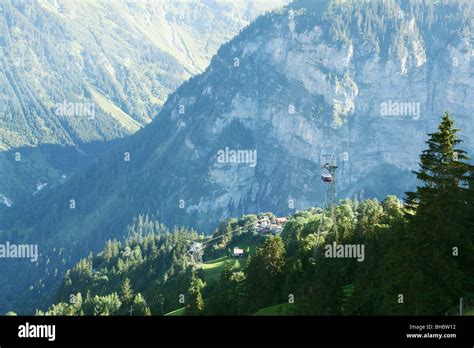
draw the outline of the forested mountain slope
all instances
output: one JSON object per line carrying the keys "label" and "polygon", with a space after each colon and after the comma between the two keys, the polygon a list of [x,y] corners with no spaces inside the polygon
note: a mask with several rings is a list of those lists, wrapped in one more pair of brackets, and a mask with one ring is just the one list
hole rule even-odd
{"label": "forested mountain slope", "polygon": [[285,1],[163,1],[70,1],[66,0],[16,1],[5,0],[0,6],[0,209],[28,199],[38,186],[48,189],[55,184],[65,181],[70,174],[111,145],[111,141],[133,133],[153,119],[158,113],[166,99],[183,81],[204,70],[220,45],[232,37],[259,14],[277,6]]}
{"label": "forested mountain slope", "polygon": [[[345,199],[323,209],[314,208],[279,219],[271,213],[245,215],[238,219],[230,218],[222,222],[212,235],[207,237],[180,228],[171,233],[152,217],[140,215],[128,229],[129,235],[124,244],[109,240],[102,252],[82,260],[67,272],[56,298],[59,302],[48,308],[47,315],[123,315],[127,313],[138,315],[240,315],[256,314],[261,315],[459,315],[459,311],[472,316],[474,300],[474,222],[472,218],[474,198],[474,166],[468,163],[469,155],[463,148],[454,120],[446,112],[436,131],[431,132],[421,155],[419,167],[414,174],[420,182],[416,190],[406,193],[406,204],[394,196],[388,196],[381,203],[376,199]],[[457,307],[461,298],[462,308]]]}

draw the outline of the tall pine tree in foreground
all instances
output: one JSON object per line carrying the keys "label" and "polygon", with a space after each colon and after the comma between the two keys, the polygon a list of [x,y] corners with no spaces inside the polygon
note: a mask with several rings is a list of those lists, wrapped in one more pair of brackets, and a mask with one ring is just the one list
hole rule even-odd
{"label": "tall pine tree in foreground", "polygon": [[466,263],[474,251],[471,244],[473,231],[466,214],[467,203],[472,192],[469,188],[469,176],[473,167],[466,162],[468,158],[466,152],[457,147],[461,142],[456,135],[458,131],[449,113],[445,113],[436,132],[429,134],[428,147],[420,156],[420,169],[415,174],[422,185],[414,192],[408,192],[406,205],[409,224],[408,251],[404,272],[408,279],[408,288],[401,291],[405,299],[405,312],[411,314],[441,314],[457,305],[460,297],[467,297],[472,289],[467,278]]}

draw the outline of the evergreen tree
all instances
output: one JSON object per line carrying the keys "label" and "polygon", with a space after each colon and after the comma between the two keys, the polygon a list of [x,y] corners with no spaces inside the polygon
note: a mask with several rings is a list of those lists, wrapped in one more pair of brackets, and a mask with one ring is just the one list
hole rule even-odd
{"label": "evergreen tree", "polygon": [[137,293],[134,298],[133,303],[133,308],[135,315],[148,316],[152,315],[151,314],[150,308],[148,307],[144,298],[141,293]]}
{"label": "evergreen tree", "polygon": [[254,257],[250,258],[246,271],[247,277],[246,288],[248,305],[248,309],[252,312],[258,309],[269,305],[280,300],[283,280],[283,268],[285,264],[285,246],[281,237],[277,236],[267,239],[262,248],[257,248]]}
{"label": "evergreen tree", "polygon": [[219,282],[208,302],[206,305],[206,310],[207,314],[218,315],[232,315],[245,314],[245,305],[244,301],[245,295],[245,275],[242,271],[234,272],[227,266],[223,271]]}
{"label": "evergreen tree", "polygon": [[203,313],[204,307],[204,302],[202,294],[202,290],[205,286],[205,283],[199,278],[193,275],[188,292],[188,302],[186,306],[185,313],[188,315],[198,315]]}
{"label": "evergreen tree", "polygon": [[405,227],[405,220],[401,203],[395,196],[389,196],[382,202],[383,214],[377,223],[377,228],[371,228],[364,236],[363,243],[365,247],[365,261],[357,264],[354,276],[354,290],[345,312],[355,315],[374,315],[399,314],[403,313],[403,306],[398,303],[398,296],[407,285],[403,274],[406,270],[400,267],[404,265],[404,253],[406,248]]}
{"label": "evergreen tree", "polygon": [[133,290],[129,278],[125,278],[125,279],[121,286],[120,291],[120,298],[122,302],[126,305],[130,304],[133,298]]}
{"label": "evergreen tree", "polygon": [[410,286],[407,290],[406,303],[406,312],[416,314],[440,314],[456,305],[466,289],[466,282],[460,262],[460,255],[473,254],[472,245],[466,246],[465,242],[472,239],[473,230],[466,226],[465,205],[469,194],[468,183],[469,175],[472,168],[466,161],[468,158],[465,152],[457,147],[461,142],[457,136],[458,129],[454,127],[454,122],[449,113],[445,113],[436,132],[429,134],[428,147],[420,156],[420,170],[414,173],[422,185],[414,192],[408,192],[406,205],[409,224],[409,240],[410,254],[406,261],[405,273],[410,276]]}

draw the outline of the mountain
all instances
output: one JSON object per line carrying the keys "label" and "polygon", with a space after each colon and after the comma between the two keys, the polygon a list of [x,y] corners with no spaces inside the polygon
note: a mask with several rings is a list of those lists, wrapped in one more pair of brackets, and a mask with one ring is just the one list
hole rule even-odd
{"label": "mountain", "polygon": [[7,0],[0,3],[0,169],[0,198],[0,208],[27,200],[40,187],[47,189],[61,182],[112,144],[114,140],[133,133],[152,120],[158,113],[166,99],[182,82],[203,71],[220,45],[232,37],[259,14],[286,2],[286,0],[266,1],[253,0],[231,1],[155,1],[151,2],[127,1],[68,1],[46,0],[32,2]]}
{"label": "mountain", "polygon": [[[391,193],[399,196],[416,185],[411,172],[417,168],[418,155],[424,148],[427,133],[435,128],[445,110],[451,111],[464,137],[464,148],[471,152],[474,147],[472,116],[473,112],[474,68],[472,60],[472,3],[468,1],[354,2],[300,0],[283,9],[261,16],[236,37],[221,47],[204,72],[181,85],[167,100],[157,117],[146,127],[119,142],[85,169],[68,178],[64,184],[47,191],[42,190],[21,208],[9,210],[4,238],[39,243],[43,253],[38,266],[6,267],[1,277],[17,274],[18,284],[4,291],[2,309],[19,292],[38,302],[59,278],[61,270],[90,251],[97,251],[106,239],[121,237],[128,220],[141,213],[152,213],[168,226],[187,225],[209,234],[218,222],[229,216],[271,211],[281,216],[323,203],[326,187],[320,177],[324,162],[337,162],[337,189],[339,198],[364,192],[366,197],[383,197]],[[23,292],[27,285],[31,285],[31,293]]]}

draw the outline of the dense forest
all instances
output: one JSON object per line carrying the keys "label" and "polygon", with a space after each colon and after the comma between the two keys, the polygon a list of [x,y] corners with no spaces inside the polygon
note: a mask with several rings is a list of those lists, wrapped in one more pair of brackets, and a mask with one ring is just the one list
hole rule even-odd
{"label": "dense forest", "polygon": [[[314,315],[440,315],[452,313],[462,296],[466,304],[474,303],[474,274],[473,167],[468,162],[468,154],[459,148],[458,131],[451,116],[446,112],[436,132],[429,134],[427,149],[420,155],[420,168],[415,174],[420,184],[414,192],[407,192],[404,203],[394,196],[388,196],[381,202],[375,199],[345,199],[339,202],[335,211],[327,211],[323,219],[321,208],[314,208],[291,215],[280,233],[261,234],[254,226],[264,216],[275,222],[274,214],[246,215],[239,219],[229,219],[221,223],[212,236],[206,237],[192,230],[177,229],[170,231],[153,217],[139,216],[128,229],[128,237],[123,243],[116,240],[107,242],[102,252],[83,259],[67,273],[54,304],[45,312],[37,311],[37,315],[162,315],[166,314],[207,315],[293,314]],[[331,246],[363,245],[363,253],[360,258],[331,255]],[[202,263],[193,258],[190,251],[196,241],[204,245]],[[233,257],[231,250],[237,246],[245,250],[243,257]],[[324,231],[318,240],[317,230]]]}

